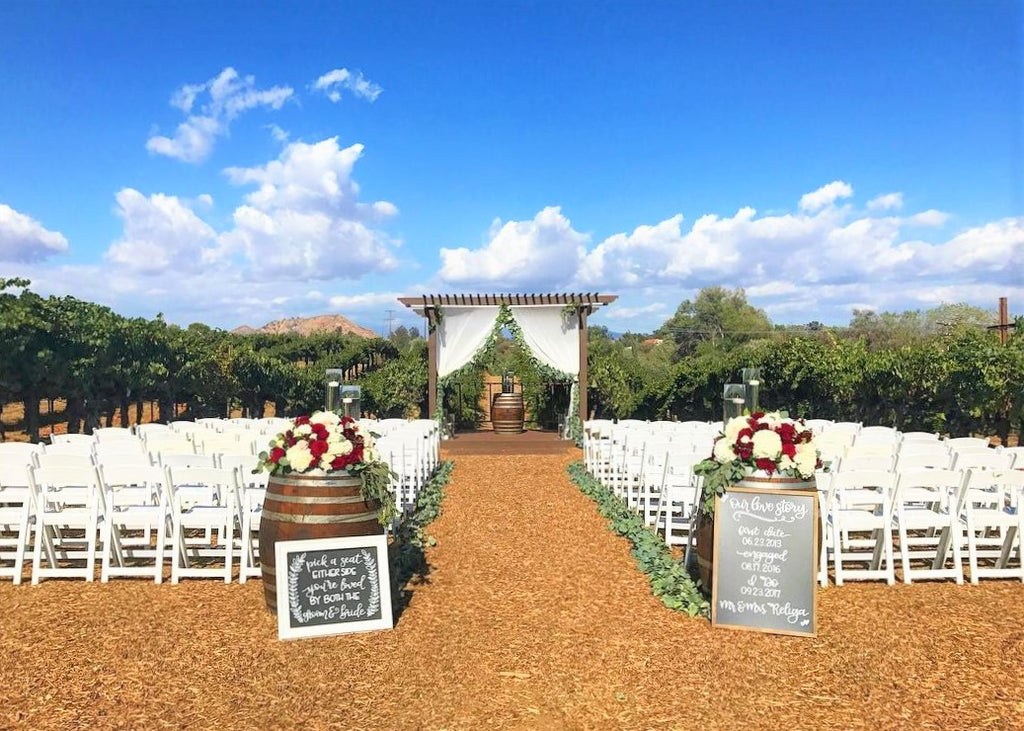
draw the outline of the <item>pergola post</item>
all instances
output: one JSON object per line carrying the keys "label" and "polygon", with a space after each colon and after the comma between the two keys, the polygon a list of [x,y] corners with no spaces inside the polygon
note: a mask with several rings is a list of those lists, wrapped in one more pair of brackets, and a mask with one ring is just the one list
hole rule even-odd
{"label": "pergola post", "polygon": [[438,379],[437,368],[437,321],[435,308],[429,306],[424,312],[428,322],[428,418],[435,419],[437,411],[437,383]]}
{"label": "pergola post", "polygon": [[581,425],[587,421],[588,413],[588,351],[587,318],[589,308],[581,307],[578,312],[579,320],[579,414]]}

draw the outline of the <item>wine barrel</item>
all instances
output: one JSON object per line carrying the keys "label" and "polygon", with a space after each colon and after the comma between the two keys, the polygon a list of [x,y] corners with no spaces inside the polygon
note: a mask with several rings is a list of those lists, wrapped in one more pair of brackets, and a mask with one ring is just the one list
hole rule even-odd
{"label": "wine barrel", "polygon": [[[702,514],[699,502],[694,508],[695,513],[694,528],[694,546],[695,560],[691,559],[688,568],[692,577],[701,581],[703,591],[710,597],[712,588],[714,549],[714,513]],[[734,484],[738,487],[769,489],[791,489],[812,491],[816,489],[816,481],[793,477],[773,477],[746,476]],[[819,541],[818,550],[820,551],[821,536],[819,531]]]}
{"label": "wine barrel", "polygon": [[379,504],[376,500],[366,501],[361,494],[362,479],[345,472],[318,475],[298,474],[274,475],[270,477],[260,523],[259,549],[265,601],[269,611],[276,614],[277,602],[275,559],[275,546],[278,541],[327,538],[381,534],[385,531],[378,521]]}
{"label": "wine barrel", "polygon": [[493,400],[491,410],[491,419],[493,431],[499,433],[521,433],[524,429],[524,405],[522,393],[498,393]]}

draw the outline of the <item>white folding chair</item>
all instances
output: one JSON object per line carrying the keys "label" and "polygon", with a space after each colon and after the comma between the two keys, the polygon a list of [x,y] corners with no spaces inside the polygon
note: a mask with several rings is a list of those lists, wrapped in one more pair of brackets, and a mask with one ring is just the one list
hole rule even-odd
{"label": "white folding chair", "polygon": [[[238,512],[236,471],[209,467],[185,467],[173,466],[166,469],[167,480],[171,493],[169,502],[172,516],[172,583],[178,583],[181,577],[222,577],[225,583],[230,583],[232,578],[233,538]],[[197,565],[202,558],[223,560],[223,566]]]}
{"label": "white folding chair", "polygon": [[[898,473],[894,501],[893,519],[897,525],[902,570],[904,583],[911,583],[914,578],[952,578],[959,584],[963,583],[963,571],[961,555],[962,533],[959,520],[959,508],[966,484],[963,473],[957,470],[921,469]],[[923,559],[926,563],[924,569],[912,564]],[[946,565],[951,550],[952,548],[952,565]]]}
{"label": "white folding chair", "polygon": [[965,470],[970,469],[987,469],[1000,471],[1009,470],[1013,462],[1013,455],[989,449],[985,451],[956,451],[951,469]]}
{"label": "white folding chair", "polygon": [[124,439],[134,439],[137,437],[130,428],[124,427],[101,427],[93,430],[93,437],[95,442],[102,443]]}
{"label": "white folding chair", "polygon": [[[0,575],[11,576],[14,584],[21,584],[25,557],[30,548],[31,529],[34,518],[34,503],[29,476],[33,444],[21,443],[28,449],[0,449],[0,559],[5,564],[0,567]],[[20,443],[2,443],[1,448]]]}
{"label": "white folding chair", "polygon": [[[968,469],[966,477],[966,484],[959,513],[961,522],[966,534],[970,582],[977,585],[981,577],[1017,578],[1024,582],[1024,514],[1020,509],[1024,495],[1024,471],[995,472],[983,469]],[[1015,546],[1017,555],[1017,566],[1008,566]]]}
{"label": "white folding chair", "polygon": [[[36,526],[33,557],[32,583],[37,584],[41,578],[53,576],[79,577],[93,582],[97,544],[97,537],[102,514],[102,494],[94,466],[86,470],[68,466],[42,466],[30,468],[29,475],[33,490],[36,513]],[[48,566],[42,566],[42,554],[46,552]]]}
{"label": "white folding chair", "polygon": [[895,467],[895,471],[899,472],[923,469],[948,469],[952,466],[953,455],[942,449],[905,453],[902,449],[897,455]]}
{"label": "white folding chair", "polygon": [[[261,557],[259,553],[258,540],[264,502],[270,474],[266,472],[253,473],[249,465],[236,463],[232,468],[236,471],[236,477],[239,487],[240,533],[239,582],[246,583],[248,578],[261,576]],[[222,460],[230,459],[223,456]]]}
{"label": "white folding chair", "polygon": [[[846,580],[884,580],[891,585],[895,583],[891,525],[891,506],[896,474],[878,469],[831,473],[825,503],[828,508],[827,524],[831,537],[835,584],[841,587]],[[864,568],[852,568],[843,564],[864,564]]]}
{"label": "white folding chair", "polygon": [[[100,482],[103,489],[106,512],[101,531],[103,554],[101,569],[101,581],[105,583],[112,577],[150,577],[157,583],[162,583],[165,551],[170,533],[170,520],[165,472],[159,467],[151,465],[142,467],[128,464],[106,464],[99,467]],[[149,560],[148,566],[138,562]],[[112,566],[111,558],[117,561]]]}
{"label": "white folding chair", "polygon": [[670,546],[688,546],[691,538],[691,525],[699,493],[699,481],[691,469],[701,458],[694,453],[687,451],[670,451],[666,465],[662,500],[659,501],[659,511],[657,523],[662,529],[666,545]]}

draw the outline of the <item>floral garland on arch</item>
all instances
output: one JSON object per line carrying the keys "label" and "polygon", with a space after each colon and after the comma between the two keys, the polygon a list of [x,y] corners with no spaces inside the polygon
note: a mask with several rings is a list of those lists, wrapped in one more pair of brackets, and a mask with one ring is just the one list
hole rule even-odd
{"label": "floral garland on arch", "polygon": [[715,440],[712,455],[694,466],[693,473],[703,476],[701,512],[709,516],[713,512],[715,495],[724,495],[729,486],[756,472],[761,472],[770,477],[774,475],[810,479],[823,465],[813,434],[802,419],[792,419],[779,412],[757,412],[748,416],[738,416],[729,420]]}

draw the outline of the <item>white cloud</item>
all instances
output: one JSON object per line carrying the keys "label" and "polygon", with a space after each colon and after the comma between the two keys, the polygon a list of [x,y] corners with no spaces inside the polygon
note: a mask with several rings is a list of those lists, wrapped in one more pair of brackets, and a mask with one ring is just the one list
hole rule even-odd
{"label": "white cloud", "polygon": [[[184,86],[172,95],[171,104],[189,116],[178,126],[173,137],[154,135],[147,140],[146,147],[150,152],[193,163],[202,162],[210,155],[217,137],[227,134],[232,121],[245,111],[262,106],[277,110],[294,94],[290,87],[278,86],[262,90],[256,88],[253,76],[240,77],[235,69],[227,66],[219,75],[202,84]],[[193,112],[197,99],[204,94],[208,95],[208,100],[197,113]]]}
{"label": "white cloud", "polygon": [[867,210],[872,211],[879,211],[898,210],[902,208],[903,204],[903,194],[899,192],[895,192],[878,196],[867,203]]}
{"label": "white cloud", "polygon": [[31,262],[41,260],[68,251],[68,241],[61,233],[49,230],[32,218],[15,210],[7,205],[0,203],[0,261],[17,262]]}
{"label": "white cloud", "polygon": [[318,78],[311,86],[313,90],[323,92],[332,102],[337,103],[342,99],[342,90],[347,90],[357,97],[365,99],[371,102],[375,101],[382,92],[382,88],[377,84],[368,80],[359,71],[354,74],[345,68],[340,68],[329,71]]}
{"label": "white cloud", "polygon": [[124,236],[107,250],[106,259],[129,270],[140,273],[160,273],[172,269],[177,272],[200,271],[217,257],[215,248],[216,232],[175,196],[155,194],[148,197],[130,187],[116,193],[117,213],[124,221]]}
{"label": "white cloud", "polygon": [[614,306],[607,309],[604,313],[607,319],[615,321],[622,320],[633,320],[640,317],[647,316],[662,315],[663,319],[667,319],[669,307],[664,303],[654,303],[635,307],[623,306]]}
{"label": "white cloud", "polygon": [[277,160],[253,168],[228,168],[224,172],[235,185],[256,185],[257,189],[245,197],[245,204],[236,209],[233,216],[235,228],[220,238],[226,252],[242,253],[256,278],[357,279],[371,272],[388,272],[398,266],[393,250],[401,244],[373,226],[396,215],[398,209],[388,201],[365,203],[358,202],[359,187],[352,178],[352,169],[362,152],[362,144],[340,149],[336,136],[314,144],[298,142],[287,145]]}
{"label": "white cloud", "polygon": [[589,237],[573,229],[569,219],[563,216],[559,207],[546,207],[530,221],[502,223],[498,218],[492,223],[488,242],[483,248],[472,250],[465,248],[441,248],[442,267],[439,276],[447,284],[461,286],[484,285],[505,288],[525,287],[535,290],[563,287],[573,280],[582,261]]}
{"label": "white cloud", "polygon": [[833,204],[837,200],[852,197],[853,189],[849,184],[842,181],[836,180],[810,193],[803,195],[798,203],[801,211],[812,212]]}

